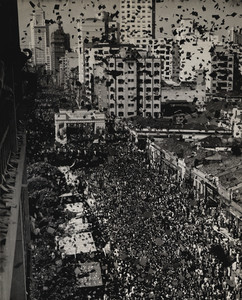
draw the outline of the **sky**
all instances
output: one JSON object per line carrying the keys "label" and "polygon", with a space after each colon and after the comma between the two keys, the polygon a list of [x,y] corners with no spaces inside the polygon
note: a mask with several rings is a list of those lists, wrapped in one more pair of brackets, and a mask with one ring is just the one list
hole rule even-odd
{"label": "sky", "polygon": [[[226,35],[229,27],[233,27],[237,28],[242,27],[242,0],[156,0],[156,38],[171,36],[174,29],[178,27],[180,18],[192,18],[201,25],[205,25],[209,29],[213,28],[215,34],[218,34],[219,36]],[[113,14],[119,10],[119,0],[39,0],[40,4],[44,10],[46,15],[46,19],[51,19],[55,21],[59,15],[63,23],[64,32],[71,34],[71,47],[77,46],[77,38],[76,19],[94,17],[103,11],[107,11]],[[33,10],[33,5],[37,5],[38,1],[18,0],[19,20],[21,46],[28,47],[30,39],[30,31],[29,24]],[[51,32],[57,29],[57,24],[52,24],[50,28]],[[59,5],[59,9],[54,10],[55,4]]]}

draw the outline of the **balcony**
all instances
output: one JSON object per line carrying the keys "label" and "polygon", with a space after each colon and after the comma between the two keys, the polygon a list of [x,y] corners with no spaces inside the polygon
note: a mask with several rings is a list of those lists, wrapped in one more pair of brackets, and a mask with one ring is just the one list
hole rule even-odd
{"label": "balcony", "polygon": [[27,287],[26,276],[27,263],[25,258],[27,250],[26,246],[30,239],[30,234],[28,228],[29,218],[28,203],[26,203],[27,197],[27,189],[25,171],[25,157],[26,141],[25,132],[21,131],[17,136],[18,142],[18,147],[16,152],[12,153],[7,164],[7,168],[8,180],[7,175],[2,185],[5,189],[1,196],[0,211],[2,224],[1,229],[1,254],[0,287],[1,299],[4,300],[14,299],[25,300]]}

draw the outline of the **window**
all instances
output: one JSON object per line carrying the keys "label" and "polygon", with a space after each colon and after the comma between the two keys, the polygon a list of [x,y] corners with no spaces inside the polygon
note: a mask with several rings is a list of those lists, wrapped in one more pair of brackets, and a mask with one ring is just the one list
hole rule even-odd
{"label": "window", "polygon": [[123,67],[123,63],[118,63],[118,67],[122,68]]}
{"label": "window", "polygon": [[146,104],[146,108],[151,108],[151,104]]}
{"label": "window", "polygon": [[121,118],[124,114],[123,112],[119,112],[118,114]]}
{"label": "window", "polygon": [[114,63],[110,63],[110,67],[114,67]]}
{"label": "window", "polygon": [[119,92],[123,92],[123,88],[121,87],[119,87],[118,90]]}
{"label": "window", "polygon": [[124,104],[118,104],[118,108],[124,108]]}
{"label": "window", "polygon": [[110,105],[110,108],[114,108],[114,104],[112,102]]}
{"label": "window", "polygon": [[135,113],[133,112],[128,112],[128,115],[133,115]]}

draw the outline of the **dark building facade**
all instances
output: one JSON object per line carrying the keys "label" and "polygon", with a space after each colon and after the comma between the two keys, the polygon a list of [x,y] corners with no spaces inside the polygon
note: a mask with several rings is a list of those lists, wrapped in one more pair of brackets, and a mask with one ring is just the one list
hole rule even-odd
{"label": "dark building facade", "polygon": [[65,34],[62,26],[60,20],[58,24],[58,29],[51,34],[51,51],[52,69],[54,74],[57,74],[55,73],[59,72],[59,60],[65,55],[65,51],[70,49],[70,36],[69,34]]}
{"label": "dark building facade", "polygon": [[210,73],[211,79],[211,92],[214,94],[219,94],[224,95],[224,93],[229,93],[236,92],[240,91],[241,83],[241,75],[239,69],[239,63],[237,55],[234,51],[230,51],[226,49],[223,45],[219,45],[215,47],[215,48],[212,54],[211,71],[212,69],[211,75]]}
{"label": "dark building facade", "polygon": [[25,129],[23,119],[23,81],[24,75],[23,68],[29,56],[20,51],[17,4],[17,0],[0,0],[0,30],[2,39],[5,43],[0,48],[0,218],[1,222],[0,233],[0,296],[1,300],[7,300],[11,299],[23,300],[27,299],[28,282],[27,277],[29,277],[29,260],[30,254],[28,247],[30,241],[29,218],[26,167],[25,159],[26,141]]}

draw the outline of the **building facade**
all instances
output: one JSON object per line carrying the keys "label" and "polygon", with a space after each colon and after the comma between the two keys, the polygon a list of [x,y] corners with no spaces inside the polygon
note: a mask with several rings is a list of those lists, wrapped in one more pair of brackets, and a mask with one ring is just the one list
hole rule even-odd
{"label": "building facade", "polygon": [[29,247],[30,239],[29,217],[27,183],[26,168],[26,135],[23,123],[18,121],[23,119],[21,112],[24,107],[23,98],[23,75],[22,70],[28,58],[21,52],[19,42],[19,34],[17,4],[17,0],[5,0],[1,1],[0,18],[0,28],[1,36],[4,42],[4,47],[0,47],[0,150],[0,194],[1,202],[0,217],[1,221],[0,236],[1,250],[0,293],[0,299],[5,300],[15,299],[22,300],[27,300],[28,284],[27,278],[30,277],[30,270],[29,265],[30,251]]}
{"label": "building facade", "polygon": [[109,113],[118,117],[119,118],[126,118],[138,115],[157,118],[161,116],[161,87],[163,60],[160,58],[142,56],[138,51],[131,49],[127,50],[123,49],[125,52],[120,55],[109,57],[106,71],[107,77]]}
{"label": "building facade", "polygon": [[38,6],[32,16],[32,19],[30,23],[30,35],[31,39],[30,48],[31,49],[33,54],[32,59],[33,64],[38,67],[42,67],[43,69],[47,71],[51,71],[52,67],[51,62],[50,39],[49,28],[49,24],[46,23],[45,16],[45,12],[39,7]]}
{"label": "building facade", "polygon": [[52,69],[54,74],[55,74],[59,72],[59,67],[60,61],[59,63],[60,58],[64,56],[65,55],[65,51],[70,49],[70,36],[69,34],[65,34],[62,26],[60,20],[58,23],[58,29],[51,34],[51,49]]}
{"label": "building facade", "polygon": [[130,39],[135,37],[142,38],[155,38],[155,0],[120,0],[120,20],[121,42],[131,43]]}
{"label": "building facade", "polygon": [[79,75],[79,80],[81,83],[85,83],[85,50],[87,46],[102,41],[102,39],[105,39],[105,23],[102,19],[92,18],[87,18],[89,19],[78,20],[77,22],[78,38],[78,46],[79,50],[78,53]]}
{"label": "building facade", "polygon": [[161,88],[162,78],[163,62],[162,58],[148,57],[143,57],[138,59],[137,86],[138,96],[137,94],[138,100],[139,110],[137,114],[147,117],[159,118],[161,115]]}
{"label": "building facade", "polygon": [[213,47],[219,43],[218,37],[211,32],[201,32],[197,29],[196,24],[194,20],[189,18],[181,19],[180,26],[176,29],[175,34],[176,40],[179,46],[179,57],[180,71],[179,78],[181,82],[196,82],[197,71],[204,71],[206,75],[206,90],[210,92],[211,86],[211,69],[212,51]]}
{"label": "building facade", "polygon": [[66,51],[64,56],[60,58],[59,63],[59,85],[62,87],[66,89],[72,90],[76,85],[76,83],[78,79],[78,53],[76,52],[70,52]]}
{"label": "building facade", "polygon": [[227,93],[240,90],[240,85],[241,85],[240,81],[241,77],[239,69],[239,63],[237,55],[234,51],[230,51],[223,45],[217,45],[214,49],[212,53],[211,66],[211,75],[210,73],[211,81],[211,90],[212,94],[219,94],[224,95],[224,93]]}

